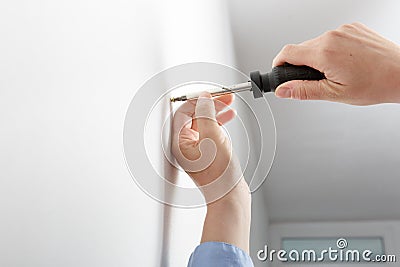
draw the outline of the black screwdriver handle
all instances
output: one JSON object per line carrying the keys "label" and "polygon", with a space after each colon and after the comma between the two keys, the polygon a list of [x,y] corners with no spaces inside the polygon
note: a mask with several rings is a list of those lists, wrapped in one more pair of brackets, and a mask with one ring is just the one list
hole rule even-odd
{"label": "black screwdriver handle", "polygon": [[310,67],[306,66],[297,66],[286,63],[283,65],[274,67],[269,73],[262,74],[258,71],[251,72],[250,75],[252,87],[253,94],[255,98],[262,97],[264,93],[270,92],[274,92],[279,85],[288,81],[295,80],[320,80],[325,79],[325,75],[319,71]]}

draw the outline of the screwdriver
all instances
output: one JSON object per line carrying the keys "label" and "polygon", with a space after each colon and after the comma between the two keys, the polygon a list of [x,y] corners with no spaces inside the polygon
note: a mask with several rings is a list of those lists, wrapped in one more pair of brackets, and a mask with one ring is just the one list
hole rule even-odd
{"label": "screwdriver", "polygon": [[[274,92],[279,85],[288,81],[295,80],[320,80],[325,79],[325,75],[316,69],[306,66],[298,66],[286,63],[282,65],[274,67],[269,73],[262,74],[258,71],[254,71],[250,73],[250,81],[245,82],[226,87],[212,89],[208,91],[213,97],[222,95],[247,91],[252,91],[254,98],[259,98],[263,96],[263,93]],[[169,98],[171,102],[192,100],[199,98],[200,92],[195,93],[190,93],[182,96]]]}

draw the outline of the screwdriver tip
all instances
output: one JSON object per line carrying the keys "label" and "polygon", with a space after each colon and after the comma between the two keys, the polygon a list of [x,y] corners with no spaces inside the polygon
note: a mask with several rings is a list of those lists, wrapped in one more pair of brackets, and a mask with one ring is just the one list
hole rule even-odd
{"label": "screwdriver tip", "polygon": [[179,97],[171,97],[170,100],[171,102],[182,101],[186,101],[187,99],[187,97],[185,96],[181,96]]}

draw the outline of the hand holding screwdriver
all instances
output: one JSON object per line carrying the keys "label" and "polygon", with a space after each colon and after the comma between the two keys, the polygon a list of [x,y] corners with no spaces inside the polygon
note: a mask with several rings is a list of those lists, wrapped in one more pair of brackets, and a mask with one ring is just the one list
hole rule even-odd
{"label": "hand holding screwdriver", "polygon": [[324,74],[326,78],[318,81],[309,81],[295,80],[284,83],[279,86],[275,93],[277,97],[305,100],[325,100],[358,105],[366,105],[382,103],[400,103],[400,47],[360,23],[355,23],[342,26],[335,30],[327,32],[316,38],[297,45],[286,45],[273,61],[273,66],[279,66],[286,62],[295,65],[306,65],[318,70]]}

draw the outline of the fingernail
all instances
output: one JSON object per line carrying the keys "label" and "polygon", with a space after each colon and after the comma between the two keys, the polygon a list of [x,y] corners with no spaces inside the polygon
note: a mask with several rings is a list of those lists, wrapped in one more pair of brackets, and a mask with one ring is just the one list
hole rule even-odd
{"label": "fingernail", "polygon": [[209,92],[201,92],[199,96],[199,98],[211,98],[211,96]]}
{"label": "fingernail", "polygon": [[275,94],[276,94],[277,97],[282,98],[290,98],[292,94],[291,92],[291,88],[287,87],[282,87],[278,89]]}

